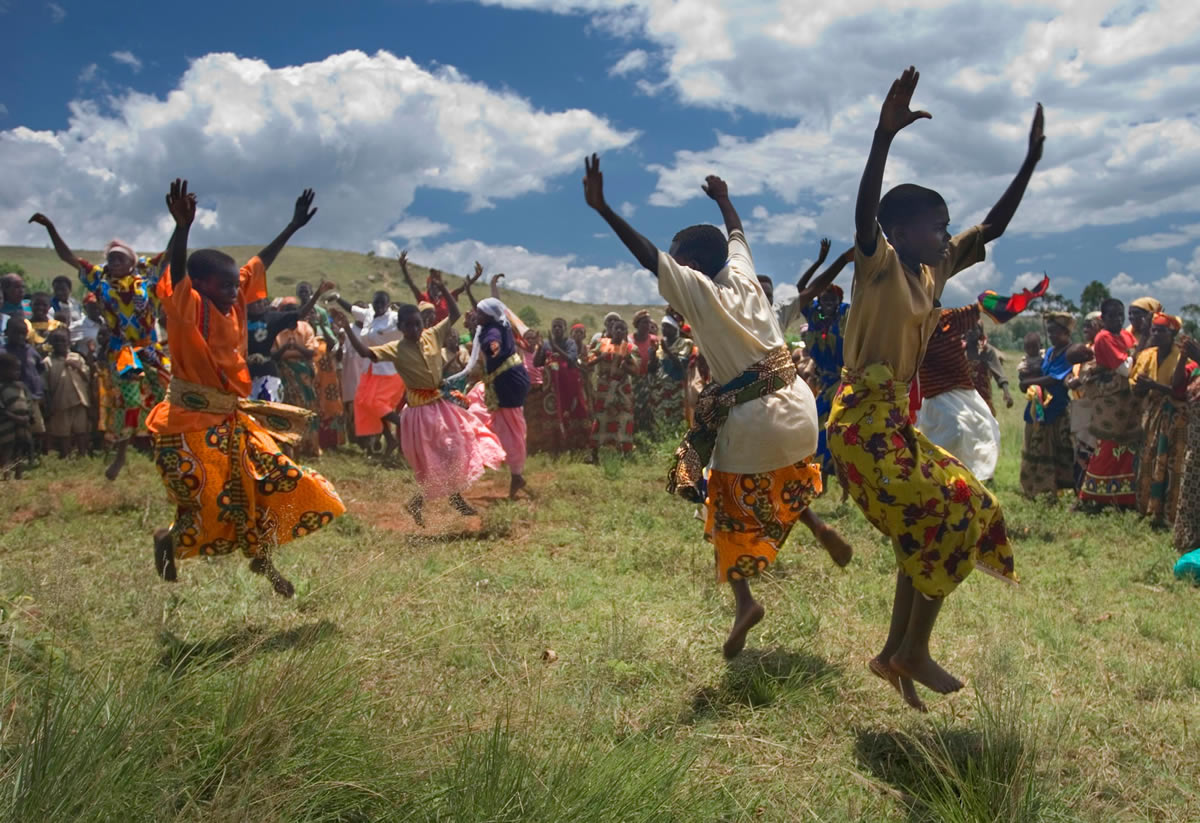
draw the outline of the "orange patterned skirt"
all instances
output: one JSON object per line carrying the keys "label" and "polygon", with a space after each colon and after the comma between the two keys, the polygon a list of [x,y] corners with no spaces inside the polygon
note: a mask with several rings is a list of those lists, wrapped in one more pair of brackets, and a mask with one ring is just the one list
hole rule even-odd
{"label": "orange patterned skirt", "polygon": [[294,463],[281,450],[267,428],[240,411],[219,424],[200,431],[155,436],[155,461],[170,499],[177,511],[171,530],[177,559],[201,555],[221,555],[238,551],[247,557],[268,554],[277,546],[317,531],[345,512],[345,507],[331,484],[319,473]]}
{"label": "orange patterned skirt", "polygon": [[822,492],[821,464],[805,460],[776,470],[750,474],[738,474],[713,470],[709,476],[705,536],[714,544],[717,582],[756,577],[772,563],[791,530],[811,501]]}

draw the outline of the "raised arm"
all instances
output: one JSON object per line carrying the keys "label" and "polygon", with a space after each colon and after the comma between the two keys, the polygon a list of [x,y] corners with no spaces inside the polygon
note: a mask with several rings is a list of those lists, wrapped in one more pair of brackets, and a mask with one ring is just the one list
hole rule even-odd
{"label": "raised arm", "polygon": [[326,293],[333,290],[334,284],[322,278],[317,288],[311,294],[307,301],[299,307],[297,313],[300,319],[307,317],[316,305],[320,297]]}
{"label": "raised arm", "polygon": [[374,362],[378,362],[378,357],[358,336],[354,331],[352,325],[342,313],[335,310],[331,314],[331,318],[338,327],[345,335],[346,339],[354,350],[361,356]]}
{"label": "raised arm", "polygon": [[801,288],[797,299],[802,306],[806,305],[813,299],[823,293],[828,286],[834,282],[845,266],[853,262],[854,256],[854,247],[851,247],[844,252],[819,276],[809,286]]}
{"label": "raised arm", "polygon": [[257,254],[265,269],[269,268],[276,258],[278,254],[296,232],[307,224],[317,212],[317,208],[310,208],[315,197],[313,189],[305,189],[301,196],[297,198],[292,219],[280,234]]}
{"label": "raised arm", "polygon": [[1035,167],[1042,157],[1044,141],[1044,116],[1042,104],[1038,102],[1030,132],[1027,154],[1016,176],[1008,188],[986,216],[983,225],[983,238],[986,243],[1002,236],[1020,204]]}
{"label": "raised arm", "polygon": [[37,212],[29,219],[28,223],[36,223],[46,228],[58,257],[64,262],[76,269],[81,268],[81,262],[64,242],[51,220],[43,214]]}
{"label": "raised arm", "polygon": [[803,293],[809,281],[821,265],[826,259],[831,246],[831,241],[827,238],[823,238],[820,242],[820,248],[818,257],[802,275],[797,283],[797,290]]}
{"label": "raised arm", "polygon": [[657,247],[634,229],[606,203],[603,191],[603,178],[599,166],[598,154],[594,153],[590,159],[585,157],[585,176],[583,181],[585,200],[610,226],[641,266],[657,276],[659,253]]}
{"label": "raised arm", "polygon": [[911,99],[919,80],[919,73],[911,65],[891,86],[881,108],[879,119],[858,191],[855,213],[856,242],[859,249],[868,256],[875,252],[876,240],[875,229],[885,167],[892,140],[899,131],[919,119],[933,117],[930,113],[921,110],[915,111],[910,110]]}
{"label": "raised arm", "polygon": [[456,299],[461,295],[475,282],[482,276],[483,271],[481,266],[478,266],[474,274],[464,279],[464,282],[450,292],[451,296]]}
{"label": "raised arm", "polygon": [[406,284],[410,289],[416,302],[421,302],[424,298],[422,294],[412,279],[408,270],[407,263],[407,251],[403,250],[398,257],[402,276]]}
{"label": "raised arm", "polygon": [[490,289],[491,295],[494,299],[501,300],[501,295],[499,285],[500,280],[505,277],[505,273],[499,273],[491,277],[490,282]]}
{"label": "raised arm", "polygon": [[196,213],[197,203],[195,195],[188,192],[186,180],[176,179],[171,185],[170,190],[166,197],[166,204],[169,212],[175,220],[175,229],[169,243],[169,252],[171,280],[172,286],[177,286],[186,275],[187,249],[188,234]]}
{"label": "raised arm", "polygon": [[468,277],[464,282],[464,289],[473,308],[477,307],[478,303],[471,290],[471,286],[482,277],[484,269],[480,262],[475,261],[474,277]]}
{"label": "raised arm", "polygon": [[445,297],[447,302],[449,326],[455,325],[461,317],[462,313],[457,303],[457,299],[453,295],[448,289],[444,281],[439,279],[435,283],[433,287],[440,290],[441,294]]}
{"label": "raised arm", "polygon": [[727,233],[731,235],[734,231],[744,231],[740,218],[729,197],[727,184],[719,176],[709,175],[706,179],[706,183],[702,185],[702,189],[710,198],[714,200],[720,209]]}

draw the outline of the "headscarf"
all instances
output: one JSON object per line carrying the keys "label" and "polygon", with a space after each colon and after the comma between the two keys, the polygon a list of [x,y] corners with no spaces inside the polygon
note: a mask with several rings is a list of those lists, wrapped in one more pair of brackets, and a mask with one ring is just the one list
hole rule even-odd
{"label": "headscarf", "polygon": [[680,328],[679,324],[675,319],[675,318],[668,314],[663,317],[661,321],[661,325],[664,326],[669,325],[674,326],[677,330]]}
{"label": "headscarf", "polygon": [[507,308],[503,302],[496,298],[489,297],[478,302],[476,308],[480,321],[476,327],[470,358],[465,368],[442,381],[452,383],[465,377],[474,369],[478,362],[481,349],[481,338],[488,321],[502,326],[511,328]]}
{"label": "headscarf", "polygon": [[1179,318],[1160,311],[1155,313],[1152,319],[1152,325],[1165,327],[1174,332],[1179,332],[1182,328],[1182,320]]}
{"label": "headscarf", "polygon": [[1139,308],[1153,315],[1163,311],[1163,306],[1158,300],[1147,296],[1132,301],[1131,306]]}
{"label": "headscarf", "polygon": [[614,311],[605,315],[603,323],[606,327],[611,321],[622,319],[620,314]]}
{"label": "headscarf", "polygon": [[651,316],[649,310],[645,309],[641,309],[634,314],[632,324],[635,328],[641,319],[650,319]]}
{"label": "headscarf", "polygon": [[130,246],[118,240],[114,239],[105,246],[104,254],[106,259],[113,251],[118,252],[126,256],[130,262],[136,265],[138,261],[138,257]]}
{"label": "headscarf", "polygon": [[419,312],[432,311],[436,311],[436,307],[431,303],[427,301],[419,301],[417,307]]}
{"label": "headscarf", "polygon": [[1048,312],[1043,316],[1047,324],[1051,323],[1062,326],[1069,332],[1073,332],[1077,322],[1075,316],[1069,313],[1055,311],[1057,312]]}
{"label": "headscarf", "polygon": [[586,332],[586,327],[581,323],[575,323],[570,328],[570,332],[572,333],[578,330]]}
{"label": "headscarf", "polygon": [[1085,317],[1085,322],[1089,322],[1098,321],[1102,319],[1102,313],[1099,311],[1094,311],[1088,313]]}

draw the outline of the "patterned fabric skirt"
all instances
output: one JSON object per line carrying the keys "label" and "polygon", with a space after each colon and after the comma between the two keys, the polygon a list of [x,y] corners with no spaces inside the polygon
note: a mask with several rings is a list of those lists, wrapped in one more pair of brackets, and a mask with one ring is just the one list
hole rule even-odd
{"label": "patterned fabric skirt", "polygon": [[408,405],[401,411],[399,429],[401,448],[414,473],[415,478],[425,496],[436,498],[463,491],[483,475],[485,468],[499,468],[505,460],[505,450],[499,438],[478,416],[451,402],[440,400],[429,404],[417,406]]}
{"label": "patterned fabric skirt", "polygon": [[1071,434],[1069,414],[1064,413],[1051,423],[1026,423],[1021,457],[1020,484],[1023,492],[1027,497],[1056,496],[1060,489],[1075,490],[1075,445]]}
{"label": "patterned fabric skirt", "polygon": [[1135,451],[1112,440],[1100,439],[1088,463],[1080,492],[1080,499],[1106,505],[1133,507],[1136,503],[1136,487],[1135,480],[1136,458]]}
{"label": "patterned fabric skirt", "polygon": [[1145,438],[1139,457],[1137,472],[1137,505],[1140,513],[1159,523],[1173,523],[1178,503],[1187,436],[1187,415],[1182,403],[1163,397],[1147,397],[1147,409],[1143,419]]}
{"label": "patterned fabric skirt", "polygon": [[171,373],[146,362],[141,376],[124,379],[111,374],[109,385],[113,390],[109,392],[106,412],[105,429],[110,439],[118,441],[148,434],[145,423],[151,409],[164,400]]}
{"label": "patterned fabric skirt", "polygon": [[527,426],[526,448],[528,453],[534,453],[555,451],[559,448],[560,434],[556,400],[554,391],[548,383],[538,383],[530,386],[526,399],[524,415]]}
{"label": "patterned fabric skirt", "polygon": [[1176,550],[1182,553],[1200,548],[1200,400],[1192,400],[1188,409],[1187,444],[1181,471],[1177,509],[1174,526],[1173,543]]}
{"label": "patterned fabric skirt", "polygon": [[682,425],[686,423],[685,412],[686,380],[675,380],[664,374],[660,366],[660,371],[655,382],[653,398],[656,419],[663,428],[664,433],[674,433]]}
{"label": "patterned fabric skirt", "polygon": [[718,583],[756,577],[775,561],[778,551],[803,512],[822,489],[821,466],[806,460],[786,467],[761,473],[739,474],[712,470],[709,477],[705,537],[713,543]]}
{"label": "patterned fabric skirt", "polygon": [[632,377],[633,391],[633,415],[634,431],[652,439],[658,437],[654,398],[656,380],[653,374]]}
{"label": "patterned fabric skirt", "polygon": [[317,408],[313,409],[318,413],[319,427],[318,440],[321,448],[335,448],[344,444],[346,440],[346,431],[342,398],[342,385],[335,358],[328,350],[326,342],[322,339],[318,353],[314,361],[316,367],[315,386],[317,397]]}
{"label": "patterned fabric skirt", "polygon": [[382,418],[396,410],[404,400],[405,386],[403,379],[398,375],[378,375],[369,370],[361,377],[354,400],[354,426],[357,437],[371,437],[381,434],[383,430]]}
{"label": "patterned fabric skirt", "polygon": [[269,430],[240,411],[220,424],[201,431],[155,436],[155,460],[170,501],[177,507],[171,530],[177,559],[200,555],[220,555],[239,551],[249,558],[321,529],[346,511],[332,484],[315,471],[298,465],[283,454]]}
{"label": "patterned fabric skirt", "polygon": [[863,370],[843,370],[841,386],[833,403],[828,425],[829,449],[856,503],[876,529],[891,538],[899,567],[912,581],[917,590],[932,598],[949,594],[975,567],[1015,583],[1014,563],[1004,518],[996,498],[955,458],[933,444],[909,422],[909,385],[895,380],[889,367],[875,363]]}
{"label": "patterned fabric skirt", "polygon": [[308,430],[304,434],[298,446],[298,453],[304,455],[320,455],[320,448],[318,440],[319,418],[318,396],[316,389],[316,374],[312,362],[301,358],[280,360],[279,369],[283,387],[283,402],[316,413]]}
{"label": "patterned fabric skirt", "polygon": [[592,448],[611,447],[627,453],[632,451],[634,427],[634,407],[633,388],[629,376],[613,379],[606,375],[598,375],[595,392],[594,407],[594,418],[591,437]]}

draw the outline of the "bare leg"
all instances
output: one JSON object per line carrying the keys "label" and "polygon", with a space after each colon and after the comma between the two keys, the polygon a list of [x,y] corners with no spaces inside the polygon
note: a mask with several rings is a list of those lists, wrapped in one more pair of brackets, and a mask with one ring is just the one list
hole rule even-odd
{"label": "bare leg", "polygon": [[928,598],[914,591],[908,624],[899,647],[890,659],[891,666],[901,677],[909,677],[936,692],[946,694],[959,690],[964,684],[940,667],[930,656],[929,641],[944,598]]}
{"label": "bare leg", "polygon": [[454,493],[449,498],[452,505],[456,511],[465,516],[474,516],[478,514],[476,510],[468,504],[466,500],[462,497],[461,493]]}
{"label": "bare leg", "polygon": [[266,576],[277,593],[286,598],[291,598],[294,594],[294,585],[281,575],[274,566],[269,552],[265,552],[251,559],[250,567],[253,572]]}
{"label": "bare leg", "polygon": [[527,496],[531,499],[536,499],[534,492],[528,488],[527,482],[522,475],[513,474],[511,478],[509,497],[510,500],[515,500],[518,492],[524,490]]}
{"label": "bare leg", "polygon": [[872,673],[890,683],[910,706],[920,711],[926,711],[926,707],[917,694],[912,679],[901,675],[891,666],[891,659],[900,647],[906,631],[911,613],[914,590],[910,578],[902,572],[898,571],[889,633],[882,651],[876,657],[869,661],[868,666]]}
{"label": "bare leg", "polygon": [[105,477],[111,481],[115,480],[122,470],[125,464],[127,451],[129,444],[129,439],[125,438],[116,442],[115,447],[115,454],[113,459],[105,473]]}
{"label": "bare leg", "polygon": [[169,529],[161,528],[155,531],[153,539],[155,566],[158,575],[164,580],[171,582],[176,581],[177,577],[174,552],[174,542]]}
{"label": "bare leg", "polygon": [[385,462],[389,460],[394,452],[399,448],[399,440],[397,435],[392,432],[387,423],[394,424],[398,433],[400,424],[398,412],[390,412],[382,418],[383,422],[383,435],[386,443],[386,447],[381,459]]}
{"label": "bare leg", "polygon": [[845,567],[851,561],[853,554],[852,548],[844,538],[818,516],[809,508],[805,508],[800,517],[800,521],[806,526],[835,563],[840,567]]}
{"label": "bare leg", "polygon": [[765,608],[753,598],[748,581],[744,579],[729,580],[735,599],[735,621],[723,648],[723,654],[728,660],[736,657],[744,648],[748,631],[760,622],[765,615]]}

